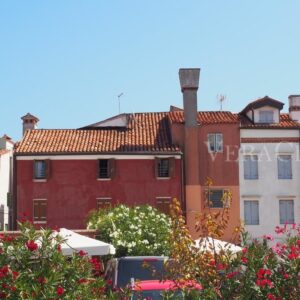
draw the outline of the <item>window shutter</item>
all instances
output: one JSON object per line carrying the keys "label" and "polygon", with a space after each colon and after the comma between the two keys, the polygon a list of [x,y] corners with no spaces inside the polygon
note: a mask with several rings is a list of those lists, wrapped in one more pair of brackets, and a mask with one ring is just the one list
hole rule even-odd
{"label": "window shutter", "polygon": [[281,156],[278,156],[277,160],[278,166],[278,179],[284,179],[284,169],[283,162],[281,158]]}
{"label": "window shutter", "polygon": [[108,178],[113,178],[115,175],[115,159],[109,159],[108,162]]}
{"label": "window shutter", "polygon": [[223,134],[219,133],[217,134],[216,135],[216,147],[215,151],[220,152],[224,151],[223,150]]}
{"label": "window shutter", "polygon": [[251,224],[251,205],[250,201],[244,201],[244,214],[245,224],[247,225]]}
{"label": "window shutter", "polygon": [[99,158],[96,162],[97,166],[96,164],[96,178],[100,178],[100,161]]}
{"label": "window shutter", "polygon": [[259,223],[259,205],[258,201],[252,201],[252,224],[254,225],[258,225]]}
{"label": "window shutter", "polygon": [[155,167],[154,165],[155,177],[158,178],[159,176],[159,170],[158,172],[159,166],[159,161],[160,159],[159,158],[155,158]]}
{"label": "window shutter", "polygon": [[287,216],[286,221],[290,224],[294,223],[294,202],[293,200],[289,200],[287,201],[286,202],[286,208]]}
{"label": "window shutter", "polygon": [[45,159],[46,169],[46,178],[49,179],[51,175],[51,162],[48,158],[46,161]]}
{"label": "window shutter", "polygon": [[209,152],[213,152],[216,151],[215,146],[215,135],[213,134],[208,134],[208,150]]}
{"label": "window shutter", "polygon": [[286,221],[286,208],[285,201],[281,200],[279,202],[280,219],[280,224],[284,224]]}
{"label": "window shutter", "polygon": [[174,178],[175,176],[175,159],[176,158],[172,157],[170,158],[169,159],[169,177]]}
{"label": "window shutter", "polygon": [[251,169],[250,158],[249,160],[250,156],[248,155],[244,157],[244,179],[251,179]]}
{"label": "window shutter", "polygon": [[33,160],[33,166],[32,164],[33,168],[33,177],[31,178],[35,179],[36,177],[36,160]]}

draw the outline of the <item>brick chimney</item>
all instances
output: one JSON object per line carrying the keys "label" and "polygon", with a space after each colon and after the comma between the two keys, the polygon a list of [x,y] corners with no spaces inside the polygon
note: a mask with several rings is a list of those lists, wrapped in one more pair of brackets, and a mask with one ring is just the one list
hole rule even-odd
{"label": "brick chimney", "polygon": [[29,113],[20,118],[23,120],[23,135],[25,134],[26,130],[30,130],[35,129],[37,128],[37,124],[39,121],[39,119],[38,118],[34,116]]}
{"label": "brick chimney", "polygon": [[184,156],[185,192],[186,216],[187,224],[193,236],[196,213],[197,214],[201,209],[201,190],[199,173],[200,171],[199,142],[199,128],[197,120],[197,92],[199,84],[200,68],[192,68],[190,69],[180,69],[179,74],[181,89],[183,95],[184,117],[185,124],[184,133]]}
{"label": "brick chimney", "polygon": [[293,120],[299,122],[300,122],[300,95],[291,95],[288,97],[289,101],[289,117]]}

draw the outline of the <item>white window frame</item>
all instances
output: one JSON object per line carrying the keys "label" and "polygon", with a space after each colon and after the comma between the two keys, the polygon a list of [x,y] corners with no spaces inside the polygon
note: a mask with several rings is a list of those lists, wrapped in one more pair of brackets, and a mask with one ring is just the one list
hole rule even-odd
{"label": "white window frame", "polygon": [[216,152],[223,152],[223,134],[221,133],[209,133],[207,136],[208,153],[209,152],[211,153]]}
{"label": "white window frame", "polygon": [[[292,199],[280,199],[279,202],[279,220],[280,224],[294,224],[295,222],[295,201]],[[282,213],[281,207],[282,209],[281,203],[285,203],[287,206],[287,203],[292,203],[292,209],[293,207],[292,214],[292,220],[286,220],[287,216],[287,210],[286,213],[285,220],[282,219],[281,216],[283,212]]]}
{"label": "white window frame", "polygon": [[[277,171],[278,179],[281,180],[289,180],[293,179],[292,162],[292,155],[286,154],[278,154],[277,159]],[[289,163],[286,165],[285,166],[282,162],[284,161],[283,157],[290,157],[288,158],[290,159],[285,161]],[[288,169],[285,169],[281,170],[280,167],[284,167],[284,166]]]}
{"label": "white window frame", "polygon": [[[248,200],[244,200],[244,219],[245,225],[254,226],[260,225],[260,219],[259,206],[259,202],[258,200],[246,199]],[[249,218],[251,219],[250,222],[246,222],[248,221],[246,217],[246,203],[256,203],[257,205],[257,214],[258,218],[256,223],[253,214],[252,208],[251,207],[250,213],[251,217]]]}
{"label": "white window frame", "polygon": [[[259,123],[263,123],[267,124],[274,123],[274,111],[272,110],[259,110]],[[270,118],[270,115],[272,115],[272,118]]]}
{"label": "white window frame", "polygon": [[[246,154],[248,155],[244,155],[243,159],[244,175],[244,179],[247,180],[255,180],[259,179],[258,160],[258,155],[250,155]],[[250,160],[250,169],[247,169],[247,162],[249,162]],[[249,160],[247,160],[247,158],[252,158]]]}

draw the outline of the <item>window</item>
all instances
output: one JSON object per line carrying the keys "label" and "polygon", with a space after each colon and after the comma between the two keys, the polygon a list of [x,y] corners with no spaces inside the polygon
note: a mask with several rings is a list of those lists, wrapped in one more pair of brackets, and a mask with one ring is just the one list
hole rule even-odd
{"label": "window", "polygon": [[259,123],[272,123],[274,122],[274,118],[273,117],[274,113],[273,111],[261,110],[263,111],[259,111]]}
{"label": "window", "polygon": [[223,152],[223,134],[219,133],[214,133],[212,134],[208,134],[208,151],[211,152]]}
{"label": "window", "polygon": [[39,199],[35,199],[37,200],[33,200],[33,221],[37,223],[46,223],[47,209],[47,200]]}
{"label": "window", "polygon": [[159,211],[168,215],[170,214],[170,210],[171,198],[169,197],[157,197],[156,200],[156,206]]}
{"label": "window", "polygon": [[99,159],[98,162],[98,177],[96,178],[105,179],[109,179],[113,177],[114,173],[114,168],[115,164],[114,163],[114,159]]}
{"label": "window", "polygon": [[175,159],[173,158],[156,158],[155,162],[156,176],[158,178],[169,178],[174,176],[175,163]]}
{"label": "window", "polygon": [[100,210],[98,209],[103,209],[110,208],[111,206],[111,198],[97,198],[97,209]]}
{"label": "window", "polygon": [[244,158],[244,179],[258,179],[258,156],[256,155],[245,155]]}
{"label": "window", "polygon": [[227,190],[219,189],[221,190],[214,189],[216,190],[210,190],[207,192],[207,196],[208,204],[211,208],[221,208],[225,207],[229,205],[229,193]]}
{"label": "window", "polygon": [[49,164],[49,160],[35,160],[34,163],[34,179],[47,179],[49,175],[49,169],[50,165]]}
{"label": "window", "polygon": [[294,201],[292,200],[279,200],[279,204],[280,220],[280,224],[293,224],[294,222]]}
{"label": "window", "polygon": [[278,167],[278,179],[292,179],[292,168],[291,155],[280,155],[277,157]]}
{"label": "window", "polygon": [[259,225],[259,203],[258,201],[254,201],[250,200],[252,201],[244,201],[244,215],[245,225]]}

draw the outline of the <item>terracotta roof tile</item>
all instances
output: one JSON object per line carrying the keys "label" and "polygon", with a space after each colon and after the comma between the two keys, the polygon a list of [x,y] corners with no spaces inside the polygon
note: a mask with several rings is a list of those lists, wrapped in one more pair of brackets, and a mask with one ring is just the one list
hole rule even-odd
{"label": "terracotta roof tile", "polygon": [[[225,111],[209,111],[205,112],[198,112],[197,120],[199,124],[211,124],[238,123],[239,119],[238,115],[231,112]],[[184,123],[184,120],[183,111],[173,111],[169,113],[169,118],[171,123]]]}
{"label": "terracotta roof tile", "polygon": [[131,115],[129,119],[129,123],[127,128],[109,128],[87,129],[64,129],[48,130],[44,129],[28,130],[22,140],[16,148],[16,154],[34,154],[53,153],[57,154],[61,153],[65,154],[80,153],[126,153],[147,152],[151,153],[156,152],[174,152],[179,153],[181,149],[171,144],[169,124],[166,117],[168,113],[138,113],[133,116]]}
{"label": "terracotta roof tile", "polygon": [[272,129],[270,128],[278,129],[282,128],[286,129],[300,128],[300,124],[297,122],[290,119],[288,113],[281,113],[280,116],[280,121],[279,123],[267,124],[257,124],[259,123],[254,124],[250,119],[242,114],[240,114],[241,126],[241,128],[261,128]]}

